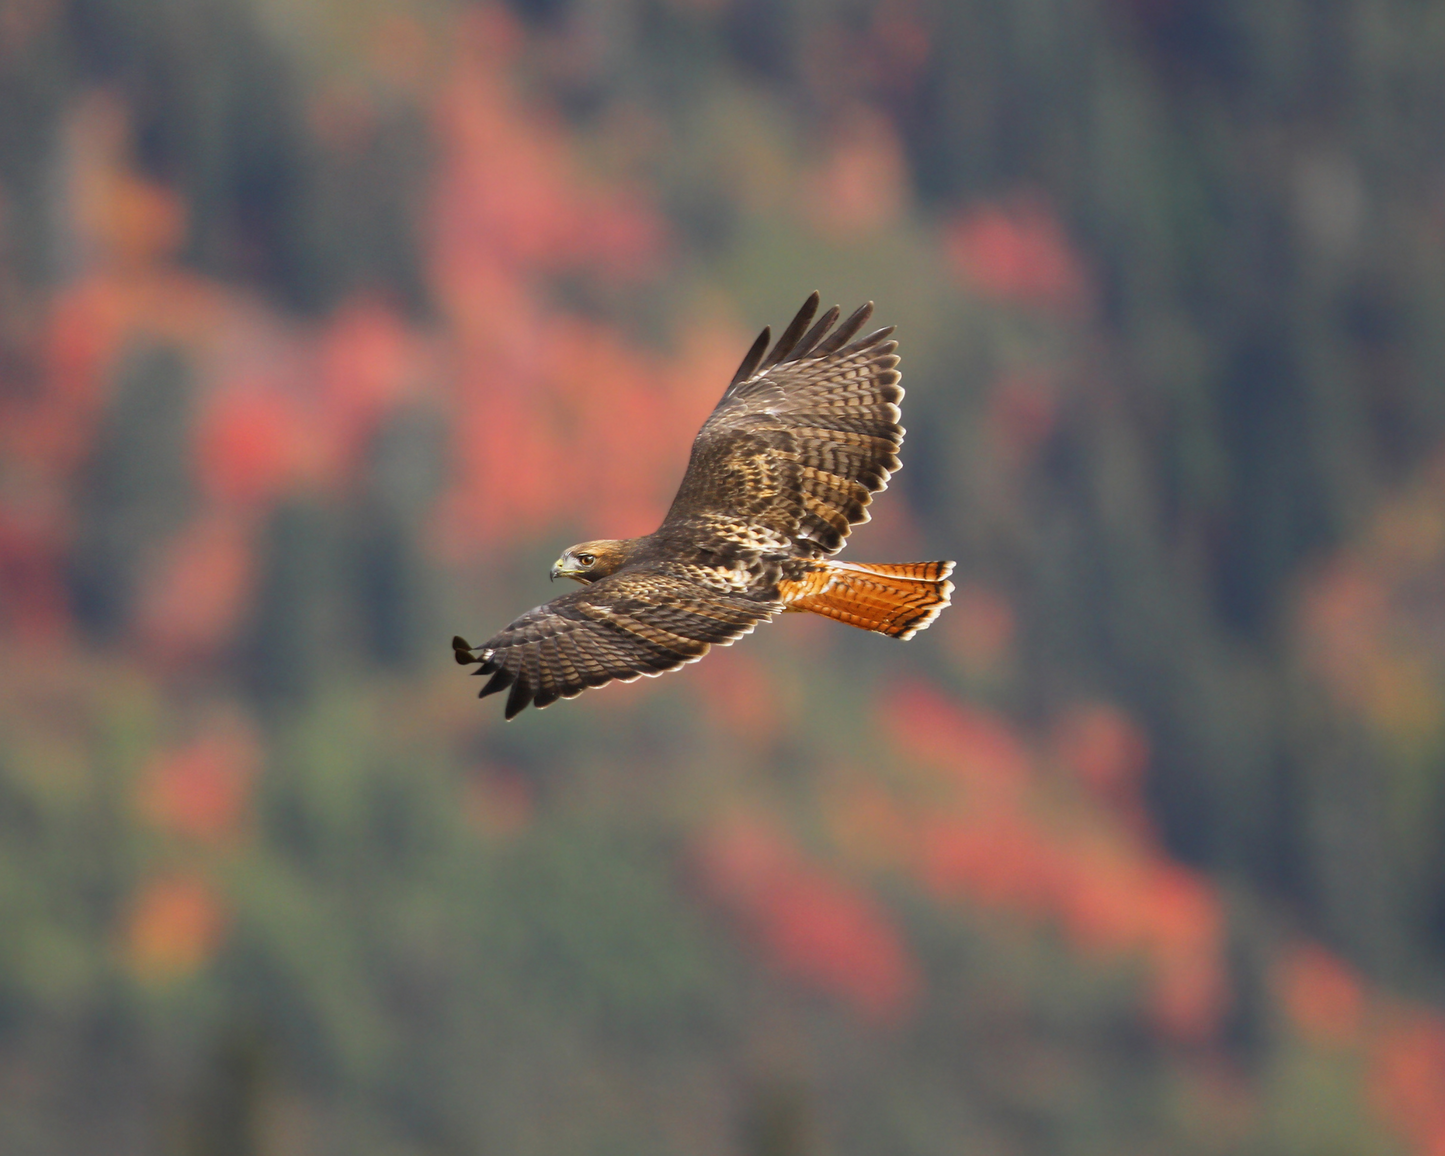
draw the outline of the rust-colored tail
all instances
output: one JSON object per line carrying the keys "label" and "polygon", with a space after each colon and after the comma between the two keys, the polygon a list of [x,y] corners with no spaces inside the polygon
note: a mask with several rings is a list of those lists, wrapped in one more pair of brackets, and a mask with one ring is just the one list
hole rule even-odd
{"label": "rust-colored tail", "polygon": [[784,582],[779,591],[789,610],[814,612],[848,624],[902,639],[911,638],[918,630],[925,629],[949,603],[954,584],[947,580],[954,567],[952,560],[894,564],[865,564],[830,561],[822,561],[798,582]]}

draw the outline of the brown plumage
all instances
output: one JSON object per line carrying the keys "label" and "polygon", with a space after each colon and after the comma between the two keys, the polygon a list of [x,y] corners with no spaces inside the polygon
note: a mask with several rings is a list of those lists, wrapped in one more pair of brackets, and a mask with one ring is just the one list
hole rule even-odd
{"label": "brown plumage", "polygon": [[697,437],[678,493],[658,530],[641,538],[583,542],[564,552],[551,573],[578,579],[585,586],[526,613],[480,647],[452,640],[458,663],[479,662],[483,696],[510,688],[504,715],[510,719],[531,703],[540,708],[607,682],[660,674],[703,657],[713,644],[728,644],[781,611],[809,611],[902,640],[927,627],[950,601],[952,561],[860,565],[831,561],[853,526],[869,519],[867,506],[899,467],[901,387],[892,326],[856,337],[874,310],[870,301],[840,324],[837,306],[813,321],[820,301],[815,292],[770,350],[770,331],[765,327]]}

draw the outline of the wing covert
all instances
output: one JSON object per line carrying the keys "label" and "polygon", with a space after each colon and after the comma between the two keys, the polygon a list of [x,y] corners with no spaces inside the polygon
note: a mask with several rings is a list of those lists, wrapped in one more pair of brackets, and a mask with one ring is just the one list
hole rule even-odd
{"label": "wing covert", "polygon": [[459,637],[452,640],[458,663],[481,662],[475,674],[491,676],[479,693],[479,698],[510,688],[504,716],[509,720],[531,703],[539,708],[613,681],[632,681],[643,675],[655,676],[703,657],[714,644],[727,645],[782,608],[778,605],[712,589],[665,569],[649,568],[621,571],[529,611],[479,647],[472,647]]}
{"label": "wing covert", "polygon": [[868,520],[867,505],[899,467],[898,451],[904,435],[898,406],[903,396],[892,326],[856,337],[874,310],[870,301],[838,325],[839,309],[833,306],[814,322],[820,299],[815,292],[769,351],[767,328],[749,351],[719,403],[697,434],[684,478],[663,527],[692,525],[703,533],[712,519],[741,517],[793,541],[806,555],[831,554],[840,549],[852,526]]}

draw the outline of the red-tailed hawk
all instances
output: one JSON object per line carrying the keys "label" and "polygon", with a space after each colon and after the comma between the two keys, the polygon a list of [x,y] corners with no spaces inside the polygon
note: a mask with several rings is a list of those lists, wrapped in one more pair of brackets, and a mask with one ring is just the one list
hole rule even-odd
{"label": "red-tailed hawk", "polygon": [[640,538],[583,542],[566,550],[550,571],[584,583],[580,589],[529,611],[477,648],[454,637],[455,659],[490,677],[480,696],[510,688],[504,715],[510,720],[530,703],[540,708],[612,681],[661,674],[702,658],[713,644],[729,644],[781,611],[809,611],[902,640],[913,637],[950,604],[952,561],[876,564],[833,562],[852,526],[868,520],[867,505],[899,467],[901,378],[891,326],[853,340],[874,310],[870,301],[834,329],[841,311],[833,306],[810,327],[820,301],[815,292],[769,351],[770,331],[765,327],[697,436],[682,484],[659,530]]}

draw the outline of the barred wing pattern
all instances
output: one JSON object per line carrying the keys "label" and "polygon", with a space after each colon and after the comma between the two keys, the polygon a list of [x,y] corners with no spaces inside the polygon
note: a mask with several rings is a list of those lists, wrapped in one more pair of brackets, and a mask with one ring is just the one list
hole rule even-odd
{"label": "barred wing pattern", "polygon": [[892,326],[853,340],[874,310],[869,301],[834,330],[840,311],[834,306],[809,328],[820,301],[814,292],[769,352],[770,330],[764,329],[695,441],[685,476],[662,530],[691,527],[701,536],[722,536],[733,544],[760,537],[791,540],[804,556],[830,555],[840,550],[852,526],[868,520],[867,506],[901,464],[897,455],[904,436],[898,405],[903,397]]}
{"label": "barred wing pattern", "polygon": [[475,651],[460,636],[452,640],[456,658],[462,664],[482,661],[475,674],[491,676],[480,692],[481,698],[511,687],[504,713],[508,721],[531,703],[540,708],[615,680],[629,682],[643,675],[654,676],[702,658],[714,644],[727,645],[782,609],[781,605],[732,594],[689,580],[685,567],[661,565],[619,572],[527,612]]}
{"label": "barred wing pattern", "polygon": [[[899,637],[909,637],[948,604],[946,574],[930,584],[897,568],[873,567],[870,579],[839,579],[840,565],[825,558],[841,549],[852,526],[868,519],[867,505],[899,467],[901,385],[892,326],[856,337],[873,312],[871,301],[840,324],[837,306],[817,318],[819,296],[815,292],[772,347],[765,328],[696,438],[681,487],[659,531],[643,538],[582,544],[608,548],[618,559],[585,587],[530,611],[478,648],[452,640],[458,663],[480,662],[484,696],[510,689],[504,713],[509,720],[531,703],[540,708],[588,688],[662,673],[703,657],[712,645],[729,643],[786,608],[807,609]],[[816,590],[815,572],[830,567],[831,578]]]}

